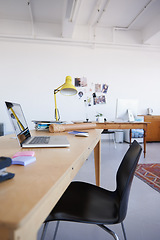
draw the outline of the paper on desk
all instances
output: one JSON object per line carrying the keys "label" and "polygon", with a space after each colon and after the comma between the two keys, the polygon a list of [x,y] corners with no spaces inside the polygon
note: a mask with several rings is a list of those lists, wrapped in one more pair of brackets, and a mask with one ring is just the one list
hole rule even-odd
{"label": "paper on desk", "polygon": [[72,131],[67,133],[72,134],[76,136],[88,137],[89,136],[88,132],[76,131]]}
{"label": "paper on desk", "polygon": [[12,164],[16,164],[25,166],[35,161],[36,161],[36,157],[30,156],[17,156],[19,157],[12,158]]}

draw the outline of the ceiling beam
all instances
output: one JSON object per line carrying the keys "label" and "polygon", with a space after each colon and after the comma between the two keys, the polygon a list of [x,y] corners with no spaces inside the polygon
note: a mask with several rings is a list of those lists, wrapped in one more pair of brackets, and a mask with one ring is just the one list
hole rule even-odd
{"label": "ceiling beam", "polygon": [[73,34],[76,24],[76,22],[78,15],[81,3],[81,0],[70,0],[66,1],[66,2],[64,14],[62,25],[62,37],[66,38],[70,38],[74,35]]}
{"label": "ceiling beam", "polygon": [[152,22],[151,21],[149,25],[147,25],[147,26],[143,31],[143,43],[149,43],[151,41],[156,41],[157,36],[159,36],[160,34],[160,15],[157,15]]}
{"label": "ceiling beam", "polygon": [[94,27],[99,23],[101,18],[102,18],[102,16],[106,10],[108,5],[110,1],[111,0],[97,0],[97,3],[96,3],[92,13],[90,17],[88,22],[89,26],[94,26]]}

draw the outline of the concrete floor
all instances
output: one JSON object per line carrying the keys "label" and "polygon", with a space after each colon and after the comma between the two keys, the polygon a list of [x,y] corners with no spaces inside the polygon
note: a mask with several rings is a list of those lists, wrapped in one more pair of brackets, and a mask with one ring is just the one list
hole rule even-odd
{"label": "concrete floor", "polygon": [[[129,200],[128,211],[127,216],[124,222],[127,238],[129,240],[160,240],[160,194],[142,181],[136,177],[134,177]],[[128,148],[128,143],[117,143],[115,148],[113,142],[108,140],[103,137],[101,147],[101,186],[108,189],[113,190],[115,189],[115,175],[121,161],[124,155]],[[85,224],[68,222],[60,222],[59,228],[56,240],[83,240],[81,239],[90,240],[94,239],[105,240],[109,240],[114,238],[97,226]],[[75,179],[76,180],[84,181],[92,183],[95,183],[94,166],[94,157],[93,153],[92,153],[79,172]],[[160,150],[160,143],[147,143],[147,153],[145,159],[142,153],[139,163],[147,163],[160,162],[159,154]],[[46,240],[52,240],[56,222],[50,224],[46,236]],[[110,226],[111,229],[116,232],[120,239],[124,240],[122,233],[121,226],[122,225],[118,224],[114,226]],[[38,231],[38,240],[40,239],[42,228]]]}

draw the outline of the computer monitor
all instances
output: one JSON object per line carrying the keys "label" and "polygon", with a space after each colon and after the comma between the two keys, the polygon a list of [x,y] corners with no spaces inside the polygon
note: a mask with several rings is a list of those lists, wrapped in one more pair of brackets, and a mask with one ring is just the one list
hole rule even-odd
{"label": "computer monitor", "polygon": [[116,108],[116,118],[117,120],[128,121],[134,121],[134,120],[137,116],[138,104],[138,100],[136,99],[117,99]]}

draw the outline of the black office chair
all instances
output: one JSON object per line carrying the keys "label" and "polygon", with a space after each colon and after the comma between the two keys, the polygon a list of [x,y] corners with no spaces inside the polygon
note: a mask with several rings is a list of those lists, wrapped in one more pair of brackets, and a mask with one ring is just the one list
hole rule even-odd
{"label": "black office chair", "polygon": [[141,154],[142,149],[140,145],[135,141],[134,141],[126,153],[121,163],[117,172],[116,178],[117,186],[115,191],[110,191],[94,185],[88,183],[80,182],[72,182],[62,196],[45,221],[45,223],[42,235],[42,239],[44,237],[48,223],[51,221],[58,221],[54,235],[54,239],[55,239],[58,227],[59,221],[68,221],[79,222],[84,223],[95,224],[105,230],[112,235],[114,239],[119,240],[118,236],[111,230],[103,225],[107,225],[121,223],[124,236],[124,240],[128,239],[126,237],[123,221],[125,219],[127,211],[128,201],[131,185],[135,170]]}

